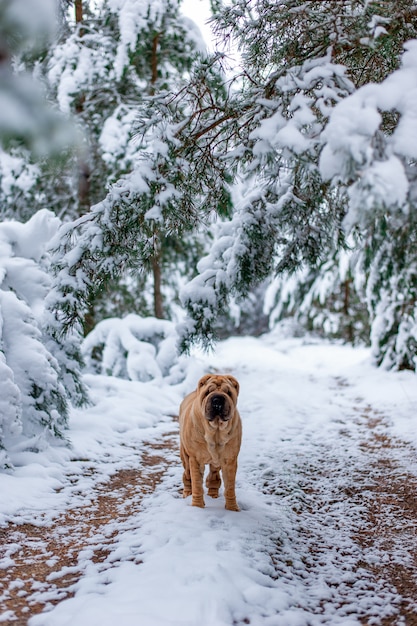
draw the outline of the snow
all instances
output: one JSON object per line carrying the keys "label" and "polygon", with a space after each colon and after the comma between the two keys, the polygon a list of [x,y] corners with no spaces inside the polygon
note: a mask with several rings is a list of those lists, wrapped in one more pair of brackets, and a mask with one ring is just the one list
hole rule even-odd
{"label": "snow", "polygon": [[33,260],[38,262],[45,253],[45,248],[46,244],[56,233],[61,223],[60,219],[47,209],[42,209],[35,214],[29,221],[23,224],[17,221],[10,220],[0,223],[0,245],[12,246],[14,256]]}
{"label": "snow", "polygon": [[180,7],[182,13],[189,18],[191,18],[191,20],[184,17],[184,24],[189,32],[189,36],[193,37],[194,34],[196,44],[198,49],[204,52],[204,48],[206,45],[208,50],[212,51],[213,47],[213,33],[209,24],[209,21],[211,17],[210,5],[208,0],[182,0]]}
{"label": "snow", "polygon": [[125,105],[119,105],[115,110],[112,115],[105,120],[99,140],[100,145],[103,151],[103,159],[110,165],[121,159],[133,159],[136,148],[134,142],[130,143],[131,128],[136,120],[137,114],[136,110],[129,110],[129,107]]}
{"label": "snow", "polygon": [[[404,45],[404,52],[400,69],[389,75],[379,84],[368,83],[336,104],[331,114],[329,123],[322,134],[323,149],[320,158],[320,171],[324,179],[344,180],[348,181],[357,178],[349,187],[350,207],[344,223],[348,233],[355,224],[361,224],[368,212],[378,206],[383,206],[389,209],[403,208],[409,191],[409,183],[404,165],[405,160],[416,159],[416,146],[413,138],[417,130],[416,104],[417,100],[417,40],[411,40]],[[382,145],[378,146],[378,134],[382,121],[381,112],[394,112],[399,114],[395,129],[390,135],[385,138],[384,154],[380,154]]]}
{"label": "snow", "polygon": [[175,325],[172,321],[158,319],[153,317],[143,318],[137,315],[129,314],[124,319],[114,318],[108,318],[98,323],[85,339],[82,346],[82,353],[86,364],[90,371],[145,382],[149,380],[166,378],[165,382],[174,383],[184,380],[187,370],[186,357],[178,355],[176,346],[178,339]]}
{"label": "snow", "polygon": [[[2,379],[1,391],[5,394],[2,403],[0,415],[0,461],[2,468],[11,464],[6,452],[10,446],[17,450],[20,446],[33,449],[42,449],[47,446],[46,439],[51,435],[58,435],[62,415],[65,411],[65,390],[60,379],[60,365],[51,352],[55,348],[52,341],[45,341],[46,322],[45,299],[51,288],[51,277],[48,272],[50,260],[47,249],[49,242],[60,226],[60,220],[50,211],[45,209],[39,211],[25,223],[10,220],[0,223],[0,344]],[[23,437],[16,437],[16,433]]]}
{"label": "snow", "polygon": [[[109,0],[108,5],[111,11],[117,16],[120,32],[120,40],[118,44],[116,57],[114,67],[117,78],[120,78],[127,63],[129,52],[133,49],[136,44],[138,36],[141,30],[148,30],[150,21],[156,33],[159,29],[166,13],[166,5],[165,0],[126,0]],[[184,17],[183,23],[188,32],[190,39],[195,43],[198,50],[204,51],[205,47],[201,33],[198,27],[191,19]]]}
{"label": "snow", "polygon": [[[353,460],[372,477],[357,443],[364,434],[364,416],[370,406],[382,415],[389,433],[417,447],[415,374],[408,372],[388,373],[371,367],[369,350],[322,342],[312,338],[292,338],[278,330],[259,338],[229,338],[209,354],[196,352],[188,358],[188,375],[181,384],[171,385],[160,378],[146,382],[89,374],[85,377],[95,404],[85,409],[72,410],[69,434],[73,447],[48,448],[38,454],[14,451],[15,472],[1,475],[0,523],[25,521],[41,526],[46,525],[61,512],[93,497],[93,487],[96,480],[104,482],[120,468],[136,468],[144,442],[160,442],[176,425],[172,420],[185,393],[193,389],[199,377],[209,369],[234,373],[241,384],[239,404],[245,434],[239,460],[237,492],[241,513],[225,511],[223,497],[216,500],[206,497],[206,509],[196,509],[180,497],[182,469],[176,457],[154,492],[145,496],[141,507],[122,529],[111,523],[105,532],[115,535],[111,553],[103,563],[93,559],[94,547],[79,552],[78,565],[83,574],[74,587],[75,595],[29,620],[29,626],[138,626],[229,626],[241,623],[266,626],[360,625],[365,614],[371,623],[379,624],[382,617],[397,614],[399,594],[383,580],[373,580],[360,562],[379,562],[381,555],[376,548],[361,551],[354,539],[356,529],[368,523],[359,504],[354,507],[344,499],[332,500],[326,486],[333,480],[339,487],[348,489],[354,479],[351,470]],[[309,498],[323,497],[321,520],[309,514]],[[303,487],[305,479],[319,482],[322,490],[310,496]],[[338,475],[323,477],[323,467],[331,458]],[[408,471],[417,474],[417,464],[409,460],[404,462]],[[0,563],[5,568],[14,558],[10,553]],[[319,556],[312,560],[312,534]],[[57,578],[66,572],[60,569],[52,575]],[[301,468],[310,468],[307,476]]]}
{"label": "snow", "polygon": [[9,154],[0,148],[0,169],[1,189],[6,198],[14,198],[13,194],[17,191],[27,194],[35,184],[37,176],[39,176],[39,168],[36,164],[26,163],[23,158]]}

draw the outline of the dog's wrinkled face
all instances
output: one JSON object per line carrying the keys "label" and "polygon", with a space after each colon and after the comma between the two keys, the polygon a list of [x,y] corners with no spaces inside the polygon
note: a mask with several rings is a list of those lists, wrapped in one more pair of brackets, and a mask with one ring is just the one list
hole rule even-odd
{"label": "dog's wrinkled face", "polygon": [[200,379],[197,389],[205,417],[212,427],[225,425],[230,419],[235,411],[239,389],[238,381],[232,376],[226,375],[206,375]]}

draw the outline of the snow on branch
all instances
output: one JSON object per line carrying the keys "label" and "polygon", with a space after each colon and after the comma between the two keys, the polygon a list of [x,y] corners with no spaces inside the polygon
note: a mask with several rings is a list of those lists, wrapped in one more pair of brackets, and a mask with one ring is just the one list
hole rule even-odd
{"label": "snow on branch", "polygon": [[190,319],[178,325],[181,350],[188,350],[193,342],[199,341],[206,347],[210,346],[215,339],[213,327],[217,318],[226,312],[229,301],[232,295],[245,296],[253,285],[260,281],[270,272],[273,261],[274,236],[266,237],[264,232],[274,230],[274,216],[268,213],[268,204],[264,187],[258,182],[247,196],[242,198],[230,222],[220,222],[214,229],[214,241],[209,254],[200,261],[197,266],[198,274],[182,290],[180,295],[182,303],[186,309]]}
{"label": "snow on branch", "polygon": [[[129,53],[133,52],[137,44],[138,35],[142,31],[152,31],[156,33],[164,31],[168,28],[173,29],[178,28],[178,20],[175,25],[174,19],[170,25],[170,18],[173,18],[178,10],[178,3],[171,0],[108,0],[108,5],[111,12],[117,17],[120,34],[114,66],[116,78],[119,79],[128,63],[128,59]],[[192,30],[192,35],[195,42],[198,42],[200,49],[204,45],[198,37],[194,27]],[[190,20],[184,21],[184,27],[189,25]]]}
{"label": "snow on branch", "polygon": [[[381,84],[367,84],[346,98],[335,107],[323,136],[324,147],[320,158],[320,170],[323,177],[334,182],[341,181],[348,184],[350,201],[348,213],[345,220],[346,229],[351,230],[354,225],[364,225],[375,208],[407,211],[407,198],[409,190],[409,182],[407,177],[406,162],[417,157],[417,146],[415,140],[417,129],[416,105],[417,97],[417,39],[406,43],[401,68],[391,74]],[[395,119],[393,132],[389,134],[380,132],[384,113],[391,113]]]}
{"label": "snow on branch", "polygon": [[177,384],[183,381],[186,376],[186,367],[188,360],[178,355],[177,346],[178,337],[173,322],[150,317],[144,318],[134,314],[130,314],[123,318],[109,318],[98,323],[85,339],[82,346],[82,352],[88,369],[95,373],[120,377],[136,381],[163,380],[169,384]]}
{"label": "snow on branch", "polygon": [[235,295],[244,296],[251,287],[265,279],[272,272],[293,271],[305,262],[315,264],[324,250],[333,247],[335,236],[329,222],[335,209],[328,193],[329,187],[320,177],[317,165],[321,135],[333,106],[354,89],[346,74],[345,68],[331,63],[330,56],[307,61],[301,65],[277,71],[263,91],[260,87],[249,87],[245,102],[235,103],[235,110],[241,113],[235,122],[236,142],[230,141],[224,161],[239,172],[240,181],[231,188],[235,199],[235,211],[231,223],[220,225],[210,254],[198,266],[198,276],[182,291],[182,301],[192,319],[180,328],[183,347],[187,348],[192,341],[201,340],[203,344],[210,344],[213,339],[213,325],[217,316],[225,311],[229,297]]}
{"label": "snow on branch", "polygon": [[13,221],[0,222],[0,366],[1,372],[0,447],[3,451],[1,460],[3,467],[7,462],[5,451],[21,440],[23,445],[37,450],[52,439],[63,439],[68,417],[69,390],[65,376],[65,363],[75,376],[79,375],[76,365],[64,350],[60,351],[49,332],[49,313],[45,308],[45,299],[51,286],[49,267],[50,260],[47,251],[48,243],[60,224],[60,220],[47,210],[40,210],[25,224]]}
{"label": "snow on branch", "polygon": [[58,310],[64,333],[73,328],[81,330],[91,297],[110,279],[120,275],[126,267],[144,270],[154,253],[155,238],[161,232],[180,231],[191,212],[191,206],[185,216],[177,206],[177,192],[170,176],[175,176],[179,170],[174,165],[169,172],[169,159],[157,153],[143,154],[140,167],[113,186],[104,200],[91,208],[90,212],[72,223],[63,225],[52,245],[55,249],[54,260],[57,275],[49,301],[49,308]]}

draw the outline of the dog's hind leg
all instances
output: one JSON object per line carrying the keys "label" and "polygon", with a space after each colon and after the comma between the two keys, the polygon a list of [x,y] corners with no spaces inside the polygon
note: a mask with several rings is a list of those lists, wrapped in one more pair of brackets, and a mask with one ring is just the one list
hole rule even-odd
{"label": "dog's hind leg", "polygon": [[189,470],[184,470],[183,475],[183,486],[184,484],[183,491],[183,497],[185,498],[191,495],[192,494],[191,479],[189,468],[187,469]]}
{"label": "dog's hind leg", "polygon": [[220,470],[212,465],[210,465],[209,473],[206,480],[206,486],[208,489],[208,495],[216,499],[219,495],[219,490],[221,483]]}
{"label": "dog's hind leg", "polygon": [[185,452],[182,446],[180,448],[180,455],[183,465],[184,469],[183,476],[183,497],[186,498],[192,494],[192,487],[190,470],[189,457]]}

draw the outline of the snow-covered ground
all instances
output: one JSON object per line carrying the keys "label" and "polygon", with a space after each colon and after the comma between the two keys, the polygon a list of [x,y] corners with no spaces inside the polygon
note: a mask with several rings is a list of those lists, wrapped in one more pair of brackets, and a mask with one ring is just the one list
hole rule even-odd
{"label": "snow-covered ground", "polygon": [[[368,487],[379,478],[370,464],[366,444],[377,431],[417,447],[417,388],[415,374],[409,372],[389,373],[371,367],[368,350],[285,336],[277,331],[261,338],[233,338],[219,344],[213,354],[197,354],[191,357],[188,377],[182,385],[170,386],[160,382],[131,382],[103,376],[86,377],[96,404],[86,409],[73,411],[69,435],[73,449],[57,448],[40,454],[14,453],[15,473],[0,475],[0,522],[27,522],[45,526],[67,508],[86,502],[98,477],[103,481],[120,469],[136,467],[143,442],[158,442],[178,425],[173,420],[181,400],[206,370],[231,371],[241,383],[239,402],[244,432],[238,472],[237,496],[242,512],[226,512],[222,495],[217,501],[206,496],[206,509],[196,509],[180,496],[182,468],[174,459],[154,492],[144,496],[140,509],[123,529],[110,525],[107,533],[114,536],[112,551],[104,562],[95,562],[90,551],[80,552],[78,565],[83,574],[74,587],[75,595],[29,620],[29,626],[226,626],[248,623],[254,626],[314,626],[321,624],[352,626],[362,623],[377,624],[385,617],[398,615],[400,599],[398,590],[381,576],[372,576],[372,565],[384,559],[406,562],[410,555],[402,545],[383,555],[377,544],[359,545],[356,534],[371,524],[355,489],[358,475],[366,476]],[[417,455],[395,447],[387,452],[405,473],[417,475]],[[10,567],[14,558],[11,552],[0,561],[0,568]],[[4,613],[3,621],[13,624],[13,615]]]}

